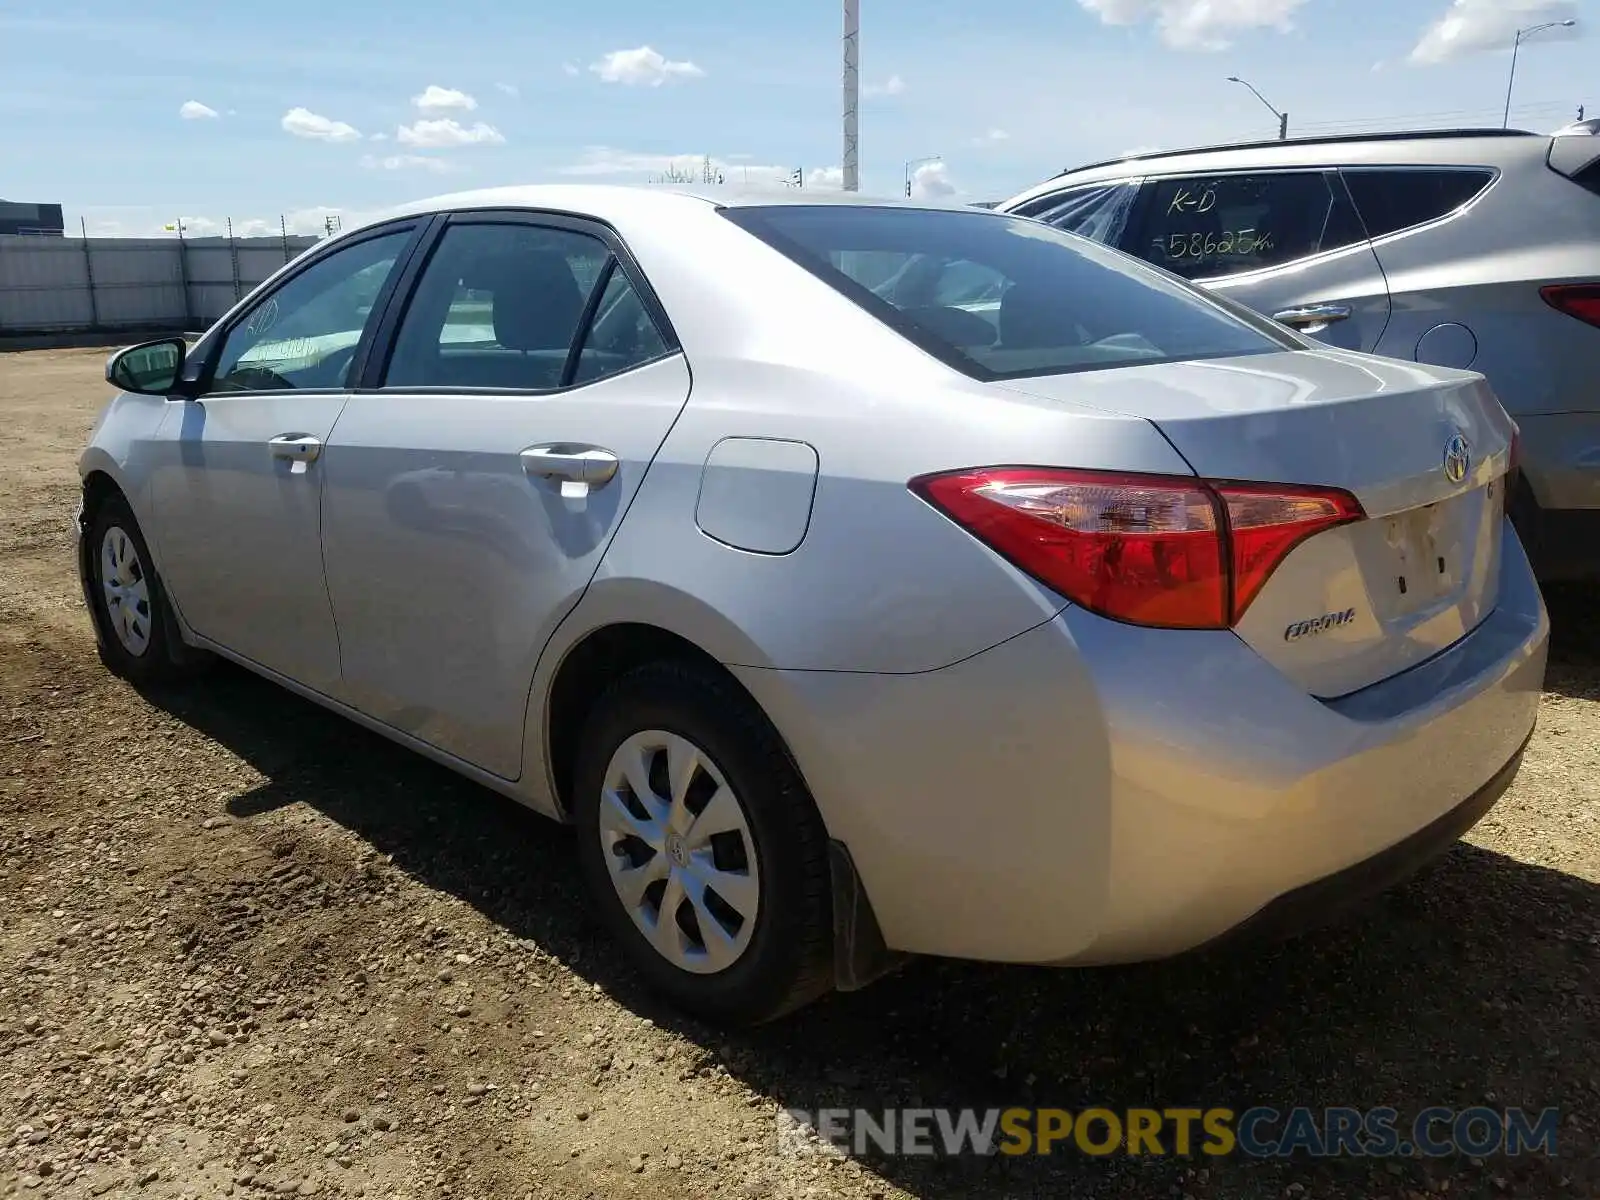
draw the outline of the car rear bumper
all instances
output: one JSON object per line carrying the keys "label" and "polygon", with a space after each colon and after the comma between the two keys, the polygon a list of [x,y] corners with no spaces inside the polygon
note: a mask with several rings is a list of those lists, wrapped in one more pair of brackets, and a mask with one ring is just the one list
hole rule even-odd
{"label": "car rear bumper", "polygon": [[[1541,505],[1531,485],[1525,478],[1513,496],[1510,512],[1538,578],[1545,582],[1600,579],[1600,507],[1548,508]],[[1600,483],[1600,466],[1595,473]]]}
{"label": "car rear bumper", "polygon": [[1520,768],[1526,743],[1484,786],[1453,809],[1404,840],[1355,865],[1281,895],[1246,920],[1205,945],[1202,949],[1253,941],[1270,941],[1326,924],[1403,881],[1444,852],[1483,819],[1513,783]]}
{"label": "car rear bumper", "polygon": [[1600,411],[1576,411],[1552,414],[1515,416],[1520,431],[1523,474],[1541,508],[1554,511],[1585,510],[1600,511]]}
{"label": "car rear bumper", "polygon": [[1392,851],[1397,862],[1431,830],[1440,837],[1508,772],[1533,727],[1545,669],[1549,621],[1519,541],[1506,537],[1498,609],[1470,635],[1430,661],[1339,701],[1318,702],[1229,634],[1139,629],[1073,609],[993,649],[940,671],[900,676],[737,669],[788,740],[834,838],[847,847],[890,950],[1009,962],[1093,964],[1164,957],[1207,944],[1285,897]]}

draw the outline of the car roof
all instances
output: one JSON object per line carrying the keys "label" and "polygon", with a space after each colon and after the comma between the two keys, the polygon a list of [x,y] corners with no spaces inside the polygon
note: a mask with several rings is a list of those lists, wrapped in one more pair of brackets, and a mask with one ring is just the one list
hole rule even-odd
{"label": "car roof", "polygon": [[604,184],[538,184],[509,186],[453,193],[411,202],[384,213],[378,220],[410,215],[490,209],[520,209],[558,212],[588,216],[610,223],[644,219],[695,210],[783,205],[833,205],[978,212],[982,210],[951,202],[906,200],[827,190],[797,188],[749,189],[715,187],[622,185]]}
{"label": "car roof", "polygon": [[1058,189],[1064,184],[1179,171],[1207,171],[1260,167],[1324,167],[1338,165],[1497,165],[1519,154],[1543,154],[1550,136],[1520,129],[1488,128],[1389,132],[1310,137],[1218,145],[1135,154],[1067,169],[1006,203],[1010,204]]}

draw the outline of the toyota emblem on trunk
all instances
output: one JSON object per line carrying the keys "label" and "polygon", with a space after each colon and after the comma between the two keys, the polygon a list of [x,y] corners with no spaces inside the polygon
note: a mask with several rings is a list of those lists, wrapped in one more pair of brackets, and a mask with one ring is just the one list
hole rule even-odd
{"label": "toyota emblem on trunk", "polygon": [[1443,464],[1444,473],[1451,483],[1460,483],[1467,477],[1470,467],[1471,457],[1469,443],[1462,434],[1458,433],[1449,439],[1445,446]]}

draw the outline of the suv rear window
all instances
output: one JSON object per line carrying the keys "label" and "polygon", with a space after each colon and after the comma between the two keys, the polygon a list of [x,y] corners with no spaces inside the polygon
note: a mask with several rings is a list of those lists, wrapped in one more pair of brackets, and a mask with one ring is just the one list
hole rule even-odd
{"label": "suv rear window", "polygon": [[1432,221],[1450,214],[1476,197],[1494,178],[1493,172],[1485,169],[1434,169],[1391,168],[1387,169],[1344,169],[1342,173],[1370,237],[1377,238]]}
{"label": "suv rear window", "polygon": [[1146,363],[1239,356],[1304,348],[1271,325],[1122,254],[1033,220],[985,212],[862,205],[774,205],[724,209],[723,215],[831,285],[904,336],[959,371],[979,380],[997,380]]}

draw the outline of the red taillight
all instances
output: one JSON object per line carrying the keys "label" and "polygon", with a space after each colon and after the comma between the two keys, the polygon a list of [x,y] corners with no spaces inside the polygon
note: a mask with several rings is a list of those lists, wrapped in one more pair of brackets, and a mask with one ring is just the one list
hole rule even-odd
{"label": "red taillight", "polygon": [[1008,467],[970,470],[920,478],[911,482],[911,489],[1021,569],[1079,605],[1123,622],[1164,628],[1221,629],[1236,623],[1274,570],[1294,547],[1317,532],[1364,517],[1356,498],[1341,490],[1059,469]]}
{"label": "red taillight", "polygon": [[1552,285],[1541,288],[1541,296],[1551,306],[1590,325],[1600,327],[1600,284],[1580,284],[1576,285]]}

